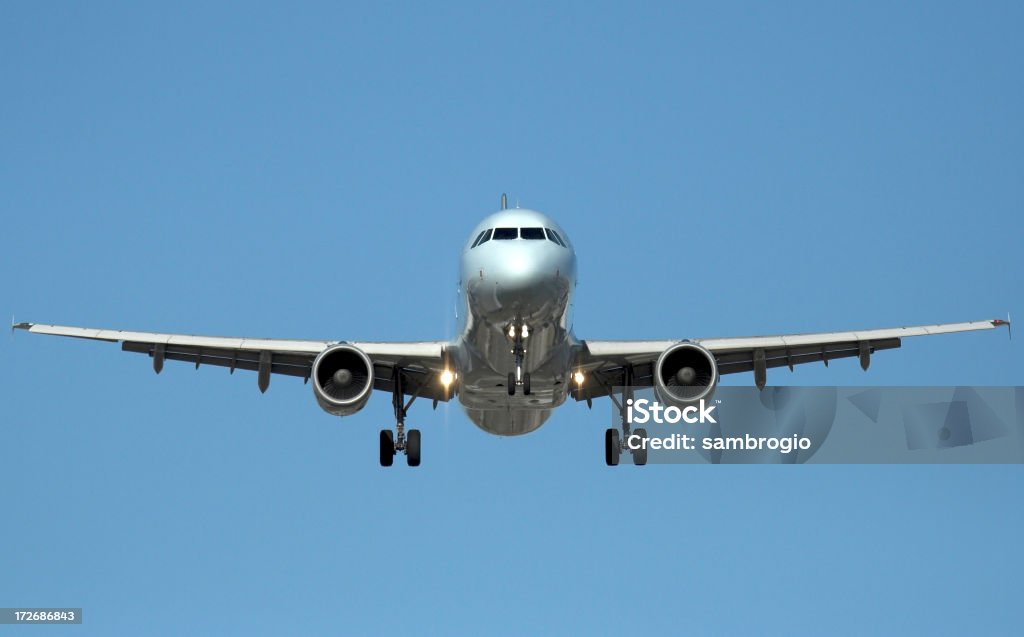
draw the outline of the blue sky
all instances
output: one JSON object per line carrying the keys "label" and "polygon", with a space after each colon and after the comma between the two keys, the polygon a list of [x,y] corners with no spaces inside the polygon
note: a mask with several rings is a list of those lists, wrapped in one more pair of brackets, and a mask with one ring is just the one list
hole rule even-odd
{"label": "blue sky", "polygon": [[[3,308],[20,320],[188,333],[367,340],[430,340],[451,336],[458,249],[477,220],[497,207],[500,193],[555,216],[571,235],[581,260],[575,326],[581,338],[699,337],[857,328],[1023,316],[1021,10],[1020,4],[868,3],[645,5],[582,3],[256,5],[6,4],[0,11],[0,187]],[[34,629],[42,634],[593,633],[1003,633],[1019,630],[1023,475],[1019,466],[604,467],[601,446],[608,408],[566,405],[535,435],[505,440],[479,432],[455,406],[416,405],[409,420],[424,431],[424,467],[382,470],[376,460],[377,431],[391,424],[388,398],[378,394],[359,415],[339,420],[322,413],[301,381],[280,377],[260,396],[254,374],[170,363],[157,377],[146,359],[109,345],[20,334],[0,340],[0,478],[6,501],[0,523],[0,606],[83,606],[85,625]],[[990,332],[912,340],[875,358],[866,376],[853,361],[769,374],[769,382],[806,384],[1021,385],[1021,340]]]}

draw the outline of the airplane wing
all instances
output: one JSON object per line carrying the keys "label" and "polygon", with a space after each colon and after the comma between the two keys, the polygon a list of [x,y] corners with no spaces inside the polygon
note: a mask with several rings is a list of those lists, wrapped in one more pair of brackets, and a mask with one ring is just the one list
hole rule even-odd
{"label": "airplane wing", "polygon": [[[996,319],[970,322],[839,332],[768,336],[692,339],[688,342],[700,344],[714,355],[720,375],[753,371],[759,363],[764,362],[763,369],[801,364],[822,361],[827,365],[829,361],[839,358],[858,357],[863,368],[867,370],[871,354],[879,350],[899,348],[903,337],[985,330],[1009,325],[1008,321]],[[655,363],[662,352],[680,340],[633,341],[589,341],[583,341],[577,369],[584,373],[584,384],[574,384],[574,397],[578,400],[586,400],[610,394],[611,387],[625,385],[626,370],[630,369],[633,386],[653,386]],[[755,373],[757,386],[764,386],[764,376]]]}
{"label": "airplane wing", "polygon": [[[166,359],[194,363],[197,369],[201,365],[228,367],[232,373],[237,369],[257,371],[260,391],[266,391],[272,374],[300,377],[308,382],[314,360],[321,351],[342,341],[264,339],[233,337],[219,337],[113,330],[19,322],[11,327],[35,333],[120,343],[123,351],[146,354],[153,359],[153,368],[159,374]],[[444,369],[447,343],[438,341],[398,343],[376,342],[349,343],[366,353],[374,364],[374,389],[389,392],[393,390],[395,368],[401,369],[403,393],[446,402],[451,397],[439,383],[428,382],[434,375]]]}

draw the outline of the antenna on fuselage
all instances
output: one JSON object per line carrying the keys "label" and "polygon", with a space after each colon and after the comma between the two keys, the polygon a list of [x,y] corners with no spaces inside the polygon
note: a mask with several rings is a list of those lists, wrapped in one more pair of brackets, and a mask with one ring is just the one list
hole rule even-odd
{"label": "antenna on fuselage", "polygon": [[507,208],[507,196],[504,192],[501,197],[501,210],[506,210]]}

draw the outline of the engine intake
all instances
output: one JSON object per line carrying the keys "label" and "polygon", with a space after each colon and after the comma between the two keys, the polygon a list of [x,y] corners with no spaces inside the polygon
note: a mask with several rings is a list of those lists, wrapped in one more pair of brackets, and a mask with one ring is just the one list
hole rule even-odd
{"label": "engine intake", "polygon": [[717,365],[714,357],[706,348],[694,343],[683,342],[672,346],[665,350],[657,360],[654,371],[655,389],[660,401],[672,405],[680,406],[687,405],[712,396],[719,380]]}
{"label": "engine intake", "polygon": [[350,345],[340,344],[324,350],[315,359],[312,367],[313,391],[318,403],[324,410],[333,415],[342,416],[352,415],[362,409],[368,400],[373,388],[374,370],[372,362],[363,351]]}

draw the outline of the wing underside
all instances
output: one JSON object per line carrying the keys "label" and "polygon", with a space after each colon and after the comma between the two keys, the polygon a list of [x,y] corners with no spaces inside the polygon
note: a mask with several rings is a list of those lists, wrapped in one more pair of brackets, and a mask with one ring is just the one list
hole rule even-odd
{"label": "wing underside", "polygon": [[[19,323],[12,327],[35,333],[120,343],[123,351],[145,354],[152,358],[154,370],[159,374],[166,360],[193,363],[197,369],[201,366],[226,367],[233,373],[236,369],[257,371],[259,388],[265,392],[272,374],[302,378],[308,383],[315,357],[323,350],[342,341],[235,338],[125,331],[27,323]],[[374,366],[374,389],[391,393],[395,387],[396,374],[400,374],[403,394],[414,395],[433,400],[446,401],[451,397],[438,382],[432,382],[444,366],[446,342],[382,343],[348,343],[359,348],[369,356]]]}
{"label": "wing underside", "polygon": [[[763,361],[764,369],[787,367],[816,362],[827,364],[834,359],[857,357],[865,370],[876,351],[899,348],[904,337],[986,330],[1009,325],[1008,321],[998,320],[841,332],[751,337],[697,339],[690,341],[704,347],[714,355],[720,375],[753,371]],[[661,341],[583,341],[577,368],[584,373],[584,384],[574,384],[573,396],[578,400],[588,400],[610,394],[613,387],[626,385],[649,386],[654,383],[654,368],[661,353],[681,341],[665,340]]]}

